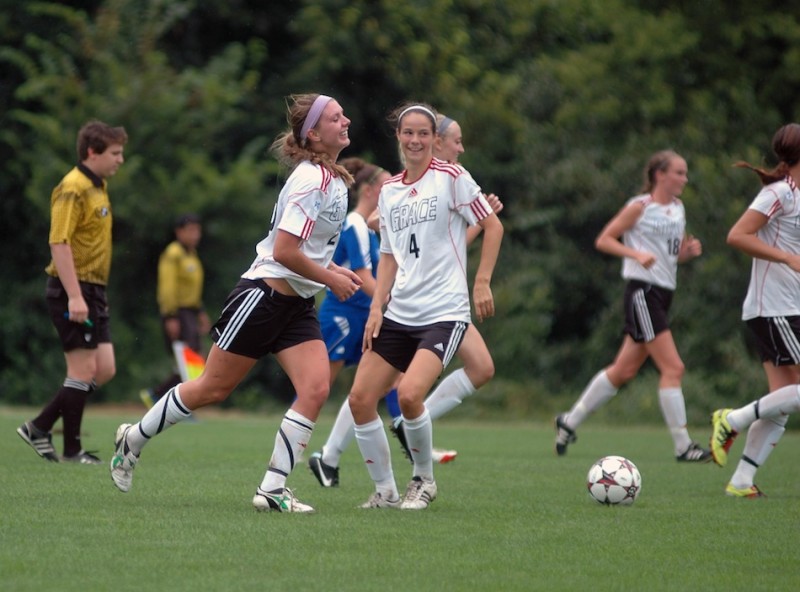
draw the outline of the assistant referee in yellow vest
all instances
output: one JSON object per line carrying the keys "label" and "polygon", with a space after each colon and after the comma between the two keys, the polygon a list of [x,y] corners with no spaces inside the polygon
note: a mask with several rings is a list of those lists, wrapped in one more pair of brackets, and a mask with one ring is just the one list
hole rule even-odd
{"label": "assistant referee in yellow vest", "polygon": [[[205,311],[202,303],[204,274],[203,266],[197,253],[197,247],[202,237],[202,226],[200,217],[195,214],[187,213],[179,216],[174,223],[175,240],[166,247],[159,258],[157,296],[163,331],[167,348],[172,359],[172,343],[178,339],[199,353],[203,350],[201,336],[210,331],[210,320]],[[143,402],[148,408],[171,388],[181,381],[180,374],[176,371],[154,389],[142,389],[140,396]]]}

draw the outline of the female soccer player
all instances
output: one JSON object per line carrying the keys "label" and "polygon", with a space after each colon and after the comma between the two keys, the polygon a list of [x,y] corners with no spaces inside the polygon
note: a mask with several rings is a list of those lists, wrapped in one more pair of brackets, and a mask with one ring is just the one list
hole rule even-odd
{"label": "female soccer player", "polygon": [[213,344],[202,376],[176,386],[160,399],[136,425],[123,424],[117,429],[115,454],[110,466],[113,481],[122,492],[130,490],[133,470],[146,443],[169,427],[188,418],[193,409],[225,400],[261,356],[271,353],[286,372],[295,389],[296,398],[279,427],[266,473],[252,501],[257,510],[285,512],[312,512],[314,508],[299,501],[285,483],[310,438],[321,406],[326,400],[330,388],[328,359],[314,305],[314,295],[326,285],[341,300],[351,297],[358,290],[362,280],[354,273],[331,262],[347,211],[347,188],[353,177],[336,161],[340,152],[351,143],[348,134],[350,122],[337,100],[321,94],[294,95],[288,110],[289,129],[277,138],[272,148],[280,160],[294,167],[277,199],[268,234],[256,247],[256,259],[230,294],[218,321],[211,329]]}
{"label": "female soccer player", "polygon": [[702,251],[701,241],[685,234],[685,210],[679,198],[688,180],[686,161],[674,151],[666,150],[652,155],[645,169],[645,183],[641,194],[630,199],[620,211],[602,230],[595,243],[597,250],[623,258],[622,276],[627,281],[624,298],[625,320],[623,342],[613,363],[596,374],[569,412],[557,416],[555,448],[558,455],[566,455],[567,445],[576,441],[575,429],[593,412],[612,398],[621,386],[635,377],[644,362],[651,356],[660,373],[658,396],[663,416],[672,436],[676,459],[681,462],[709,462],[710,453],[691,440],[687,430],[685,404],[681,384],[684,368],[668,324],[668,312],[675,288],[678,264],[699,256]]}
{"label": "female soccer player", "polygon": [[[404,509],[424,509],[436,498],[437,490],[432,468],[432,424],[423,399],[459,347],[470,318],[470,304],[466,270],[466,228],[477,223],[485,229],[480,260],[472,296],[479,321],[495,314],[490,284],[504,229],[477,185],[463,167],[434,159],[431,149],[436,132],[436,116],[432,108],[423,104],[411,104],[398,109],[392,117],[406,169],[383,185],[379,199],[381,242],[377,281],[364,336],[364,350],[349,398],[358,445],[376,489],[363,507],[400,507]],[[413,477],[401,502],[392,470],[387,436],[377,412],[377,404],[402,373],[397,389],[413,464]]]}
{"label": "female soccer player", "polygon": [[721,466],[726,466],[729,449],[739,432],[749,427],[743,454],[725,492],[732,497],[756,498],[764,495],[754,483],[756,471],[765,461],[784,433],[789,414],[800,411],[800,235],[800,229],[796,223],[800,207],[800,124],[791,123],[781,127],[773,136],[772,148],[779,161],[776,167],[768,171],[743,162],[737,164],[757,172],[764,185],[749,207],[731,229],[727,239],[727,243],[753,257],[751,277],[741,316],[754,334],[771,393],[738,409],[719,409],[712,414],[713,433],[710,442],[714,461]]}
{"label": "female soccer player", "polygon": [[[431,414],[431,419],[435,419],[450,411],[492,378],[494,374],[494,364],[484,340],[473,324],[470,324],[456,355],[462,360],[464,367],[452,372],[442,380],[425,402]],[[330,487],[339,485],[339,463],[341,455],[349,445],[354,435],[354,425],[348,401],[345,401],[339,411],[328,438],[320,451],[313,453],[309,459],[309,468],[323,487]],[[464,150],[460,125],[452,119],[440,113],[436,116],[437,128],[432,150],[434,157],[456,164]],[[392,417],[391,431],[398,439],[406,456],[411,460],[411,454],[405,436],[401,412],[397,403],[397,390],[392,388],[385,400]],[[443,464],[453,461],[457,455],[456,450],[433,448],[433,462]],[[494,194],[484,195],[496,214],[503,210],[502,201]],[[478,224],[467,228],[467,245],[471,243],[483,229]],[[320,310],[320,317],[326,335],[326,307],[329,300],[327,297]],[[337,311],[348,304],[333,301],[328,311]],[[334,323],[329,322],[330,331],[333,336],[339,333]],[[353,172],[355,179],[354,188],[359,186],[359,175]],[[344,238],[337,249],[337,253],[347,245]],[[351,161],[361,159],[346,159],[341,162],[346,166]],[[341,354],[330,354],[331,343],[328,350],[332,360]],[[358,348],[358,360],[361,354],[361,344],[359,339]],[[336,347],[348,350],[344,342]],[[375,204],[380,185],[375,188]],[[352,336],[354,323],[348,322]],[[355,299],[366,290],[365,285]]]}

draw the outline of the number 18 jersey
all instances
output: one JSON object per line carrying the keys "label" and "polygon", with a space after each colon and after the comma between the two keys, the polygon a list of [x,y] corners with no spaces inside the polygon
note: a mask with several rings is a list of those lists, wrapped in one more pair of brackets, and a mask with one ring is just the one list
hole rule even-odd
{"label": "number 18 jersey", "polygon": [[385,317],[410,326],[421,326],[443,321],[457,321],[470,322],[470,306],[466,264],[466,228],[491,215],[492,211],[480,188],[464,168],[434,158],[425,173],[415,182],[409,183],[404,180],[405,173],[393,177],[382,186],[379,201],[381,236],[381,253],[391,253],[397,262],[398,269]]}
{"label": "number 18 jersey", "polygon": [[686,226],[685,211],[683,203],[675,197],[669,204],[661,204],[653,200],[649,193],[628,199],[627,205],[640,201],[644,206],[643,212],[632,228],[625,232],[623,238],[625,245],[635,250],[648,252],[655,255],[656,261],[651,267],[645,268],[635,260],[627,257],[623,258],[622,277],[627,280],[637,280],[656,285],[663,288],[674,291],[676,287],[678,257]]}

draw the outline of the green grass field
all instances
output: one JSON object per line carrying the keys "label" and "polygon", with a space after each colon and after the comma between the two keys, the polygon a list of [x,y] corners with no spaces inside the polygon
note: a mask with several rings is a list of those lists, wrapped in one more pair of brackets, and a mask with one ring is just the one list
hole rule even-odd
{"label": "green grass field", "polygon": [[[566,458],[556,458],[552,451],[553,432],[550,424],[442,422],[435,426],[435,443],[459,450],[458,461],[435,469],[440,496],[426,512],[356,509],[371,494],[371,483],[355,446],[343,457],[340,488],[323,490],[303,463],[288,480],[300,499],[317,507],[316,515],[257,514],[249,502],[263,475],[279,420],[277,416],[224,416],[199,414],[201,423],[181,425],[161,435],[144,450],[130,494],[115,490],[106,467],[46,463],[24,444],[14,431],[32,410],[0,408],[0,588],[7,591],[168,590],[526,590],[800,590],[800,572],[796,556],[800,533],[800,433],[788,432],[757,480],[769,497],[765,500],[728,499],[722,491],[734,467],[678,465],[673,458],[669,436],[662,426],[614,428],[587,422]],[[583,480],[592,462],[607,453],[628,456],[643,474],[643,492],[633,507],[603,507],[589,499]],[[121,415],[90,408],[84,420],[84,445],[109,461],[117,423],[138,419],[139,411]],[[397,481],[403,491],[411,469],[392,441]],[[323,444],[333,418],[322,417],[311,443],[314,451]],[[693,427],[696,439],[707,439],[707,426]],[[744,446],[741,438],[733,447],[733,464]]]}

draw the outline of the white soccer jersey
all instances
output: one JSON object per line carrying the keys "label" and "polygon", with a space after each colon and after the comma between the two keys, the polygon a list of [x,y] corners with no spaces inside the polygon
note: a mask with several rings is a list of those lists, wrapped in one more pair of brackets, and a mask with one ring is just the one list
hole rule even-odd
{"label": "white soccer jersey", "polygon": [[[753,257],[750,282],[743,307],[743,321],[758,317],[793,316],[800,315],[800,274],[792,270],[786,265]],[[800,192],[792,179],[788,177],[784,180],[763,187],[752,203],[749,208],[767,216],[768,221],[757,233],[758,238],[767,244],[789,253],[800,254]]]}
{"label": "white soccer jersey", "polygon": [[328,267],[332,259],[347,212],[347,189],[344,181],[323,167],[304,160],[293,170],[280,193],[272,214],[269,234],[256,245],[256,258],[242,277],[248,279],[284,278],[299,295],[306,298],[314,295],[325,286],[297,274],[274,260],[273,251],[277,227],[303,239],[301,250],[310,259],[321,266]]}
{"label": "white soccer jersey", "polygon": [[385,316],[397,322],[412,326],[421,326],[443,321],[457,321],[470,322],[470,305],[466,265],[466,229],[491,214],[492,210],[478,186],[467,171],[461,166],[434,159],[427,170],[417,182],[405,183],[402,173],[390,179],[382,186],[379,200],[381,235],[381,253],[392,253],[399,265]]}
{"label": "white soccer jersey", "polygon": [[627,280],[637,280],[675,291],[676,286],[677,268],[681,243],[684,237],[686,223],[684,206],[678,198],[673,198],[669,204],[661,204],[653,200],[650,194],[642,194],[629,199],[625,207],[635,202],[643,203],[644,207],[642,214],[631,229],[623,234],[624,245],[636,250],[652,253],[657,261],[649,268],[645,268],[634,259],[627,257],[623,257],[622,270],[622,277]]}

